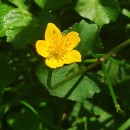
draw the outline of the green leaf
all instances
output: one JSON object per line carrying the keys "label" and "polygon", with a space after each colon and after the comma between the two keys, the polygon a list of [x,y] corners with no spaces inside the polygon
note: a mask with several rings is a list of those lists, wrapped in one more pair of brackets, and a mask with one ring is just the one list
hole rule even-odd
{"label": "green leaf", "polygon": [[13,46],[18,49],[26,47],[28,45],[34,45],[38,39],[43,39],[45,30],[46,28],[47,23],[51,21],[55,21],[55,17],[49,13],[45,13],[47,12],[44,13],[38,17],[36,17],[26,26],[21,29],[21,31],[19,31],[19,29],[20,27],[12,29],[11,28],[9,33],[8,31],[8,35],[10,32],[10,37],[13,37],[12,34],[16,35],[14,34],[16,29],[18,31],[20,32],[15,36],[15,38],[13,40]]}
{"label": "green leaf", "polygon": [[98,25],[101,26],[105,24],[107,24],[111,21],[115,21],[116,20],[118,16],[120,11],[119,6],[117,1],[113,0],[78,0],[76,5],[75,9],[79,14],[80,15],[85,18],[87,18],[93,21]]}
{"label": "green leaf", "polygon": [[82,56],[83,57],[84,57],[93,53],[96,52],[102,48],[102,45],[100,41],[99,43],[98,32],[98,26],[95,24],[90,24],[86,22],[83,20],[79,23],[77,23],[72,26],[69,30],[69,31],[73,31],[71,30],[78,32],[81,39],[80,43],[78,44],[77,49],[81,52]]}
{"label": "green leaf", "polygon": [[24,11],[20,9],[14,9],[11,7],[4,4],[5,5],[1,4],[3,5],[0,5],[1,14],[0,15],[0,21],[1,19],[0,27],[1,31],[0,29],[0,36],[2,37],[6,35],[7,36],[7,40],[8,42],[12,42],[12,41],[15,37],[22,29],[22,27],[27,26],[30,22],[32,19],[32,18],[31,14],[26,11]]}
{"label": "green leaf", "polygon": [[0,4],[0,37],[1,37],[5,36],[6,30],[4,27],[4,22],[3,21],[7,13],[12,9],[14,9],[12,7],[5,4]]}
{"label": "green leaf", "polygon": [[[12,39],[13,44],[12,44],[14,48],[18,49],[23,48],[24,48],[28,45],[33,45],[36,41],[36,40],[41,38],[42,32],[41,28],[39,27],[37,22],[34,20],[32,21],[31,21],[29,25],[21,29],[19,28],[15,28],[11,30],[8,31],[7,35],[9,35],[7,39],[8,40],[10,40],[11,37]],[[19,33],[18,34],[14,32],[17,30],[17,33],[19,30]]]}
{"label": "green leaf", "polygon": [[111,114],[106,111],[102,108],[86,100],[86,101],[83,102],[83,106],[85,110],[88,110],[86,111],[91,113],[91,112],[96,116],[94,117],[98,119],[95,120],[98,120],[100,122],[104,122],[108,120],[109,119],[110,120],[112,116]]}
{"label": "green leaf", "polygon": [[0,87],[2,87],[6,86],[10,84],[14,81],[15,77],[15,72],[10,62],[11,62],[11,60],[7,54],[0,54]]}
{"label": "green leaf", "polygon": [[12,9],[14,8],[10,6],[5,4],[0,4],[0,20],[2,20],[5,15]]}
{"label": "green leaf", "polygon": [[34,113],[37,115],[38,115],[38,113],[33,106],[32,106],[27,102],[23,100],[20,100],[20,102],[28,108]]}
{"label": "green leaf", "polygon": [[[4,21],[3,19],[4,24],[4,28],[6,31],[7,40],[8,42],[12,42],[12,41],[17,34],[22,30],[22,27],[27,26],[30,22],[32,19],[31,15],[27,13],[23,12],[20,12],[22,11],[18,9],[14,9],[10,11],[9,12],[5,17]],[[13,33],[12,31],[13,29]]]}
{"label": "green leaf", "polygon": [[4,24],[4,28],[7,30],[11,28],[25,26],[32,20],[32,18],[30,14],[22,11],[23,10],[17,9],[13,9],[11,10],[6,14],[8,15],[5,15],[3,20]]}
{"label": "green leaf", "polygon": [[122,14],[128,17],[129,19],[130,17],[130,11],[126,9],[123,9],[122,12]]}
{"label": "green leaf", "polygon": [[19,8],[24,10],[28,10],[30,5],[30,4],[29,0],[8,0]]}
{"label": "green leaf", "polygon": [[[92,98],[94,94],[99,92],[99,89],[96,83],[86,76],[81,77],[79,76],[73,79],[71,79],[66,83],[64,85],[60,86],[57,88],[53,90],[49,89],[47,86],[47,79],[48,71],[46,68],[45,70],[43,66],[41,66],[38,68],[37,75],[41,83],[45,85],[46,89],[47,88],[51,95],[59,97],[66,98],[77,101],[81,101],[86,99],[87,98]],[[68,76],[74,74],[78,69],[76,64],[70,64],[72,65],[68,65],[61,68],[57,69],[54,70],[52,76],[52,86],[56,84],[64,79]]]}
{"label": "green leaf", "polygon": [[125,81],[129,80],[130,78],[130,64],[127,63],[123,61],[117,60],[111,58],[111,59],[107,61],[106,66],[108,68],[108,72],[111,79],[112,84],[114,85],[122,83]]}
{"label": "green leaf", "polygon": [[59,0],[54,0],[56,1],[52,0],[34,0],[38,6],[45,9],[46,10],[55,10],[59,8],[60,7],[61,7],[66,4],[72,1],[70,0],[61,0],[63,1]]}
{"label": "green leaf", "polygon": [[39,7],[44,8],[45,5],[47,0],[34,0]]}
{"label": "green leaf", "polygon": [[121,124],[121,126],[116,130],[126,130],[130,128],[130,118],[128,118],[125,122]]}
{"label": "green leaf", "polygon": [[6,33],[7,38],[6,41],[9,42],[13,41],[16,37],[18,34],[19,33],[20,33],[23,28],[24,27],[14,27],[14,28],[7,30]]}

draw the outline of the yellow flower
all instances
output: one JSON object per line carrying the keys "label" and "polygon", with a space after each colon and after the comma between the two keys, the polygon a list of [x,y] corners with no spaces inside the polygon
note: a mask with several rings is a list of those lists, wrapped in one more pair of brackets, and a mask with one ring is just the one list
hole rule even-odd
{"label": "yellow flower", "polygon": [[81,54],[76,50],[74,50],[74,49],[80,41],[80,39],[77,32],[72,31],[65,35],[61,33],[61,31],[52,23],[48,23],[45,33],[45,40],[38,40],[36,43],[36,50],[38,54],[45,58],[45,64],[51,68],[55,68],[63,66],[65,64],[70,64],[76,62],[81,62]]}

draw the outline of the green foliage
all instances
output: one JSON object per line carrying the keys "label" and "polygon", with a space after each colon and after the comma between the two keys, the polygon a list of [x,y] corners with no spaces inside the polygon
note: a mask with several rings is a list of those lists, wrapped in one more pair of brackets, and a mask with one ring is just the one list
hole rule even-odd
{"label": "green foliage", "polygon": [[20,9],[24,10],[28,10],[29,8],[30,3],[29,0],[8,0],[15,5]]}
{"label": "green foliage", "polygon": [[[130,52],[129,54],[130,46],[130,9],[129,11],[130,2],[125,0],[44,0],[0,0],[0,130],[130,130],[130,107],[129,103],[130,99]],[[45,59],[37,54],[35,44],[37,40],[44,40],[46,27],[49,22],[53,23],[65,34],[72,31],[79,33],[80,41],[78,45],[75,49],[81,53],[82,57],[81,63],[75,63],[54,69],[47,68],[47,67],[44,61]]]}
{"label": "green foliage", "polygon": [[7,42],[9,42],[13,41],[13,40],[20,31],[21,31],[22,27],[27,26],[32,19],[31,15],[30,13],[25,11],[25,10],[20,9],[22,8],[13,8],[10,6],[3,4],[2,5],[1,3],[0,8],[2,8],[0,18],[1,22],[0,27],[1,28],[0,35],[1,37],[5,35],[7,36]]}
{"label": "green foliage", "polygon": [[122,12],[124,15],[130,18],[130,11],[126,10],[128,9],[123,9]]}
{"label": "green foliage", "polygon": [[[52,95],[60,97],[65,97],[72,100],[81,101],[85,100],[87,98],[92,98],[92,97],[94,94],[99,92],[99,89],[96,83],[86,76],[82,77],[79,76],[69,81],[60,87],[56,88],[57,89],[52,90],[47,87],[47,77],[48,73],[47,69],[44,69],[43,66],[40,66],[37,72],[37,74],[39,78],[40,81],[46,86],[50,93]],[[77,66],[76,64],[71,64],[73,65],[69,65],[62,68],[57,69],[53,71],[52,80],[52,87],[56,85],[59,82],[66,78],[66,77],[75,73],[78,71]]]}
{"label": "green foliage", "polygon": [[[37,18],[37,17],[32,20],[29,24],[28,26],[20,28],[16,28],[16,30],[18,29],[20,31],[18,35],[17,34],[15,38],[14,36],[13,43],[13,46],[18,49],[21,48],[28,47],[26,46],[35,44],[36,40],[41,38],[42,37],[43,39],[43,32],[45,29],[47,22],[52,21],[53,21],[56,19],[52,17],[54,16],[47,13],[44,13],[41,15]],[[8,34],[12,34],[7,37],[10,38],[9,36],[13,37],[12,35],[16,32],[15,30],[11,30]]]}
{"label": "green foliage", "polygon": [[4,18],[4,16],[6,16],[11,9],[14,9],[12,7],[5,4],[0,4],[0,9],[1,7],[0,14],[0,22],[1,20],[0,27],[0,35],[1,37],[5,35],[6,32],[5,31],[4,26],[3,28],[4,24],[4,20],[3,22]]}
{"label": "green foliage", "polygon": [[34,0],[38,6],[45,9],[46,10],[55,10],[59,8],[60,7],[61,7],[66,4],[72,1],[70,0],[61,0],[63,1],[59,0],[54,0],[56,1],[48,0]]}
{"label": "green foliage", "polygon": [[114,85],[124,82],[130,79],[130,74],[129,76],[130,72],[130,64],[127,63],[119,60],[110,59],[106,64],[106,65],[108,69],[107,70],[110,76],[111,80],[111,81],[113,84]]}
{"label": "green foliage", "polygon": [[101,0],[78,0],[77,4],[75,8],[75,9],[82,17],[87,18],[95,22],[97,25],[102,26],[103,24],[107,24],[111,21],[115,21],[118,16],[119,12],[119,6],[117,2],[118,1],[112,0],[105,0],[107,1]]}
{"label": "green foliage", "polygon": [[46,1],[47,0],[34,0],[39,7],[44,8]]}
{"label": "green foliage", "polygon": [[94,49],[96,45],[96,51],[97,51],[99,47],[101,50],[101,46],[102,47],[100,42],[98,42],[98,26],[95,24],[90,24],[86,22],[83,20],[79,23],[77,23],[73,25],[70,29],[70,31],[72,30],[78,32],[81,39],[81,41],[78,46],[77,49],[78,47],[78,51],[79,49],[82,55],[82,57],[85,57],[86,56],[94,53],[95,49]]}

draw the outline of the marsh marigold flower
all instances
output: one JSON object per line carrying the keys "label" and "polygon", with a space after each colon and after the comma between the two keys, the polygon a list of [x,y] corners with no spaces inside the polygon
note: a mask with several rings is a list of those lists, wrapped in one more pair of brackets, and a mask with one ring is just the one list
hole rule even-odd
{"label": "marsh marigold flower", "polygon": [[74,31],[70,32],[67,34],[66,35],[62,34],[60,30],[52,23],[48,23],[45,33],[45,40],[38,40],[36,43],[36,50],[38,53],[40,55],[45,58],[45,64],[51,68],[55,68],[63,66],[65,64],[70,64],[76,62],[81,62],[81,54],[76,50],[74,50],[74,49],[80,41],[79,35],[78,33]]}

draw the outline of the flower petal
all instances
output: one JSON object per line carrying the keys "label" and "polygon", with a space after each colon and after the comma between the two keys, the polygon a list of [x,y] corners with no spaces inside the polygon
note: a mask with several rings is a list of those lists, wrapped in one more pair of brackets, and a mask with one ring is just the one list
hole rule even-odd
{"label": "flower petal", "polygon": [[64,64],[63,60],[57,59],[59,60],[52,58],[47,59],[45,61],[46,65],[50,67],[51,68],[55,68],[62,67]]}
{"label": "flower petal", "polygon": [[36,43],[36,50],[38,54],[46,58],[47,57],[49,56],[50,43],[46,41],[42,40],[38,40]]}
{"label": "flower petal", "polygon": [[48,41],[54,41],[58,39],[61,39],[62,35],[61,31],[57,28],[55,24],[51,23],[48,23],[45,33],[45,40]]}
{"label": "flower petal", "polygon": [[67,47],[68,52],[69,51],[76,47],[79,42],[80,42],[80,38],[78,33],[73,31],[71,32],[70,32],[66,35],[62,37],[65,37],[65,41],[64,41]]}
{"label": "flower petal", "polygon": [[65,54],[67,55],[63,56],[65,57],[64,62],[65,64],[69,64],[77,62],[81,62],[81,53],[80,55],[79,51],[75,50],[73,50],[71,51]]}

